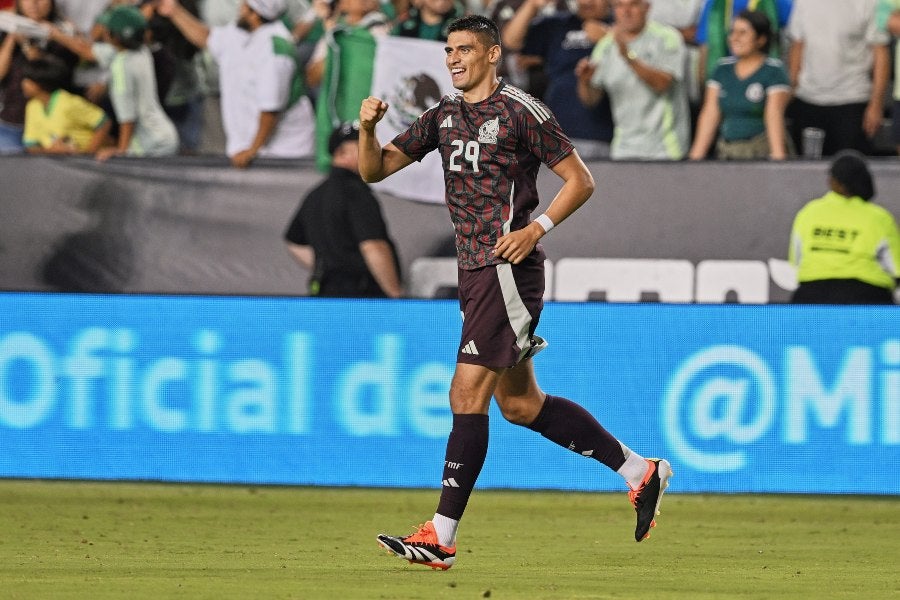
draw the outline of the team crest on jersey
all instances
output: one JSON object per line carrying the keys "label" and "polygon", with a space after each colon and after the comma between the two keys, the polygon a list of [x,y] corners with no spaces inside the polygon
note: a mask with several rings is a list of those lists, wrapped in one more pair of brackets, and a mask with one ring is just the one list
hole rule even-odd
{"label": "team crest on jersey", "polygon": [[487,121],[480,127],[479,131],[478,142],[485,144],[496,144],[500,126],[499,123],[499,118],[494,118],[494,119]]}
{"label": "team crest on jersey", "polygon": [[755,82],[747,87],[745,95],[750,102],[757,103],[761,102],[765,96],[765,90],[759,82]]}

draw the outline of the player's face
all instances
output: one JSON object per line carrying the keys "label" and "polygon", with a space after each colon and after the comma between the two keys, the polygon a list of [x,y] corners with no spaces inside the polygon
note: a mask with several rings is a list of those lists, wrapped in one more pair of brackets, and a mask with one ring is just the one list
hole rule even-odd
{"label": "player's face", "polygon": [[486,47],[477,35],[469,31],[454,31],[449,34],[445,49],[447,66],[450,72],[453,86],[464,92],[472,89],[488,80],[492,80],[496,75],[496,66],[500,56],[500,46]]}

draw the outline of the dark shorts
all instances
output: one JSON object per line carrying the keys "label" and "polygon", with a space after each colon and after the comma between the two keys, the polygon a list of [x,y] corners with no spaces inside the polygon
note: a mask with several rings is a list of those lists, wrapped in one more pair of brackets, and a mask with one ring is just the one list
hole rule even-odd
{"label": "dark shorts", "polygon": [[889,289],[873,285],[859,280],[849,279],[830,279],[801,282],[793,294],[791,302],[796,304],[889,305],[894,304],[893,292]]}
{"label": "dark shorts", "polygon": [[461,341],[458,351],[457,362],[497,368],[508,368],[537,353],[546,345],[542,339],[533,335],[543,306],[543,296],[545,283],[543,261],[527,259],[518,265],[501,264],[468,271],[459,269],[459,299],[463,322]]}

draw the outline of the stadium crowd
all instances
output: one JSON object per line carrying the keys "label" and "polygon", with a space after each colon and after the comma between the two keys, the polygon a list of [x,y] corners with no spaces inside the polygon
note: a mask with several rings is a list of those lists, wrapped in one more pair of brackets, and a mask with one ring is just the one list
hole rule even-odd
{"label": "stadium crowd", "polygon": [[[689,159],[785,159],[794,156],[830,156],[849,148],[867,154],[895,154],[900,146],[900,82],[896,38],[900,33],[900,0],[440,0],[189,0],[4,0],[0,14],[0,153],[92,153],[99,157],[226,153],[236,167],[248,167],[256,157],[314,158],[323,170],[329,166],[328,140],[336,125],[356,119],[360,102],[370,92],[377,39],[391,35],[443,41],[449,22],[466,12],[491,16],[501,27],[506,52],[500,74],[547,103],[586,159],[674,160]],[[101,110],[86,109],[83,100]]]}

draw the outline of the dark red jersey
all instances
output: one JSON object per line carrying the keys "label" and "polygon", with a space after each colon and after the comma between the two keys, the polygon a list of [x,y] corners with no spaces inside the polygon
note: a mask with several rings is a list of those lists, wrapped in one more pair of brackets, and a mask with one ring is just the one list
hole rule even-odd
{"label": "dark red jersey", "polygon": [[[460,268],[470,270],[503,262],[492,253],[499,236],[526,226],[539,202],[536,179],[541,163],[552,167],[573,152],[573,147],[550,111],[544,104],[514,86],[502,82],[493,94],[482,102],[466,103],[461,93],[445,96],[439,103],[422,114],[408,129],[393,140],[393,144],[409,157],[419,161],[433,149],[440,149],[445,175],[446,199],[456,233],[456,244]],[[539,245],[535,248],[536,258],[543,259],[543,252]]]}

